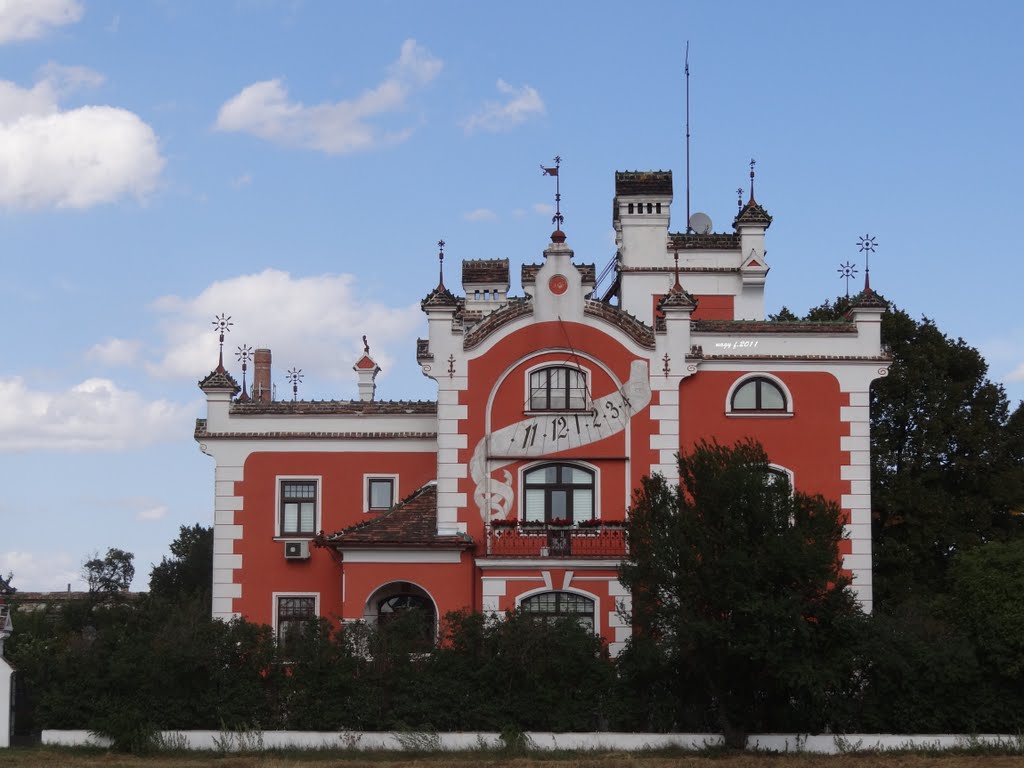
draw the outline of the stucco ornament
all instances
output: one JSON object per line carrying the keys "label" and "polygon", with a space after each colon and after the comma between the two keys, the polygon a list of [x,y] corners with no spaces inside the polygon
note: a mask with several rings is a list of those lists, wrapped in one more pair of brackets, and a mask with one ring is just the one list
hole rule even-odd
{"label": "stucco ornament", "polygon": [[[631,418],[647,407],[652,397],[647,361],[633,360],[629,379],[619,390],[593,401],[590,412],[552,412],[527,418],[484,436],[476,445],[470,464],[470,473],[475,485],[474,498],[484,522],[507,519],[515,507],[511,473],[505,467],[517,460],[546,456],[597,442],[625,430]],[[494,478],[492,474],[502,469],[502,479]]]}

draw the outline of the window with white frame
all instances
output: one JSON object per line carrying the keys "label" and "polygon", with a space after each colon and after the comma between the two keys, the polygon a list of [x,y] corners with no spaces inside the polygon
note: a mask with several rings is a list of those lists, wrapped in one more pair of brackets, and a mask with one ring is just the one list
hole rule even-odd
{"label": "window with white frame", "polygon": [[547,622],[554,622],[564,618],[572,618],[585,628],[593,632],[595,624],[595,601],[588,597],[571,592],[551,591],[530,596],[523,599],[520,603],[520,610],[524,613]]}
{"label": "window with white frame", "polygon": [[316,598],[312,596],[278,596],[276,608],[276,636],[279,645],[286,648],[290,642],[301,635],[310,620],[316,617]]}
{"label": "window with white frame", "polygon": [[586,373],[579,368],[566,366],[551,366],[532,371],[529,375],[529,409],[535,411],[553,410],[558,411],[585,410],[587,406],[587,382]]}
{"label": "window with white frame", "polygon": [[318,489],[318,482],[314,480],[280,480],[280,536],[313,536],[316,532],[316,516]]}
{"label": "window with white frame", "polygon": [[575,465],[554,463],[527,470],[523,476],[524,499],[523,520],[529,522],[542,522],[567,524],[593,519],[595,507],[595,475],[593,471]]}
{"label": "window with white frame", "polygon": [[734,412],[747,412],[751,413],[766,412],[783,413],[787,412],[787,402],[786,395],[778,384],[767,377],[757,376],[746,380],[735,389],[730,400],[730,409]]}

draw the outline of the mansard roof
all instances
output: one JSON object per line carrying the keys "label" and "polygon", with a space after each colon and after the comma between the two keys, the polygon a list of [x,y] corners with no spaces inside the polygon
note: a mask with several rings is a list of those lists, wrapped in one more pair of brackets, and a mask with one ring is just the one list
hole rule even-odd
{"label": "mansard roof", "polygon": [[772,224],[772,218],[765,209],[752,198],[751,198],[734,220],[734,226],[741,223],[758,224],[764,224],[766,229]]}
{"label": "mansard roof", "polygon": [[[521,267],[521,284],[526,285],[535,284],[537,275],[543,265],[541,264],[523,264]],[[596,280],[596,266],[593,262],[589,264],[574,264],[580,273],[583,284],[593,284]]]}
{"label": "mansard roof", "polygon": [[198,382],[199,388],[204,391],[217,390],[231,390],[232,394],[236,394],[240,391],[240,387],[235,379],[221,365],[203,379]]}
{"label": "mansard roof", "polygon": [[671,196],[673,191],[671,170],[667,171],[659,170],[657,171],[616,171],[615,176],[615,196],[660,195]]}
{"label": "mansard roof", "polygon": [[464,534],[453,536],[438,536],[437,531],[437,496],[436,483],[431,482],[417,490],[390,509],[358,524],[334,533],[318,536],[315,541],[320,546],[346,548],[351,546],[366,547],[410,547],[467,548],[473,545],[472,538]]}
{"label": "mansard roof", "polygon": [[462,284],[508,283],[510,272],[508,258],[504,259],[483,259],[463,260],[462,265]]}
{"label": "mansard roof", "polygon": [[692,249],[697,250],[738,249],[740,245],[740,236],[736,233],[709,233],[705,234],[691,233],[669,233],[668,250],[683,250]]}

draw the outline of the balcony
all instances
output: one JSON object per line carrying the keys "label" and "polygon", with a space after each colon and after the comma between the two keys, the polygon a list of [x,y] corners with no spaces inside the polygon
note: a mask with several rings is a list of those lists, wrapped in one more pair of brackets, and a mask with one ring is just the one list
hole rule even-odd
{"label": "balcony", "polygon": [[608,558],[621,558],[625,556],[625,532],[622,523],[586,524],[577,526],[497,521],[487,527],[487,555],[493,557]]}

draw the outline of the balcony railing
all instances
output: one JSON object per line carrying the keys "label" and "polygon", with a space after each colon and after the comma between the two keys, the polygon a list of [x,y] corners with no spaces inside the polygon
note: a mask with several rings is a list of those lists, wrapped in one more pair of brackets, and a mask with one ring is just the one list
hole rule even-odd
{"label": "balcony railing", "polygon": [[625,532],[621,523],[615,524],[574,526],[528,523],[504,524],[500,522],[487,527],[487,554],[491,556],[508,557],[587,557],[620,558],[625,556]]}

